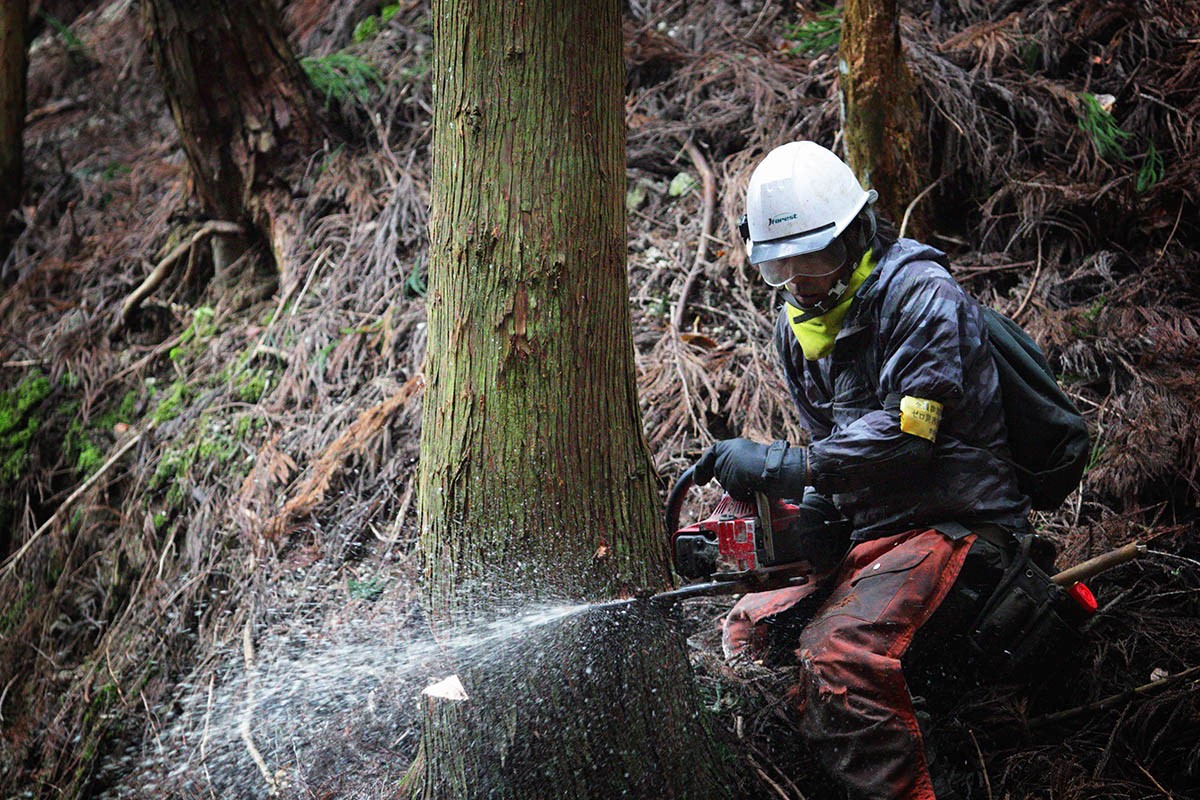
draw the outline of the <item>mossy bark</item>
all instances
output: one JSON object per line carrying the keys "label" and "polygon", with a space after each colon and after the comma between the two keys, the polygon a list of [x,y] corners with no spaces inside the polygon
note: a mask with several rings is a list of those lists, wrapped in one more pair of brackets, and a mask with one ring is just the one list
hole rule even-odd
{"label": "mossy bark", "polygon": [[22,186],[23,164],[23,132],[25,112],[26,59],[25,30],[27,15],[27,0],[6,0],[0,7],[0,259],[6,254],[13,229],[9,215],[19,207]]}
{"label": "mossy bark", "polygon": [[[884,215],[899,224],[910,202],[926,187],[928,158],[921,111],[916,98],[916,85],[904,59],[900,36],[898,0],[845,0],[839,58],[839,89],[844,111],[844,138],[847,161],[864,185],[879,191],[878,207]],[[925,235],[929,217],[922,203],[914,208],[909,224],[909,235]]]}
{"label": "mossy bark", "polygon": [[[620,4],[614,0],[536,0],[519,4],[482,0],[436,0],[433,7],[435,43],[434,161],[428,303],[428,344],[419,490],[427,615],[440,633],[462,628],[468,619],[543,601],[598,600],[665,586],[667,580],[654,472],[643,437],[637,401],[625,257],[624,196],[625,183]],[[690,671],[679,635],[660,618],[619,621],[611,610],[573,616],[545,628],[535,640],[518,637],[488,659],[456,658],[447,666],[464,680],[466,701],[429,699],[418,774],[413,776],[424,797],[722,797],[730,794],[692,697]]]}
{"label": "mossy bark", "polygon": [[249,223],[263,235],[281,269],[298,225],[289,179],[320,143],[324,128],[310,84],[288,45],[275,8],[265,0],[208,0],[202,3],[182,3],[171,0],[141,0],[150,47],[191,169],[195,189],[208,213],[218,219]]}

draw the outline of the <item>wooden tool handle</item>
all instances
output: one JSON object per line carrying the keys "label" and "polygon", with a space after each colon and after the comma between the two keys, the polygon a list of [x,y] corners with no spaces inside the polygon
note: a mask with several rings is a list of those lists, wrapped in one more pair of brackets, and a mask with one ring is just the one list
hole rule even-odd
{"label": "wooden tool handle", "polygon": [[1067,587],[1105,571],[1130,561],[1146,551],[1146,546],[1136,542],[1132,542],[1120,548],[1097,556],[1057,573],[1052,579],[1055,584]]}

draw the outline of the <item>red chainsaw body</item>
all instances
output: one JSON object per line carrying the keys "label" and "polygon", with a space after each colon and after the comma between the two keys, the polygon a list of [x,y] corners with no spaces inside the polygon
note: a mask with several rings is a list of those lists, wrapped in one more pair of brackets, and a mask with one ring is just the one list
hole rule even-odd
{"label": "red chainsaw body", "polygon": [[[739,501],[728,495],[724,495],[709,517],[673,532],[673,542],[680,537],[702,535],[706,538],[715,540],[717,544],[717,573],[739,573],[756,570],[765,566],[764,544],[759,513],[754,503]],[[770,521],[773,533],[785,532],[799,511],[797,506],[773,499],[770,503]]]}

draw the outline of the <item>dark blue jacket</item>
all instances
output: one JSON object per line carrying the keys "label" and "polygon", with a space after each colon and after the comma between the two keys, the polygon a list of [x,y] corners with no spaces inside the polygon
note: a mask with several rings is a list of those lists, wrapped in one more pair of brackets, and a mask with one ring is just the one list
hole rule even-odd
{"label": "dark blue jacket", "polygon": [[[807,362],[786,318],[786,305],[778,320],[775,337],[790,392],[811,437],[809,454],[815,488],[831,498],[854,525],[856,539],[873,538],[918,527],[937,527],[946,523],[989,523],[1026,530],[1029,501],[1019,490],[1009,458],[999,384],[979,304],[962,290],[948,272],[945,253],[912,240],[901,239],[888,249],[854,298],[830,355]],[[900,431],[899,402],[903,394],[944,404],[943,415],[935,442]]]}

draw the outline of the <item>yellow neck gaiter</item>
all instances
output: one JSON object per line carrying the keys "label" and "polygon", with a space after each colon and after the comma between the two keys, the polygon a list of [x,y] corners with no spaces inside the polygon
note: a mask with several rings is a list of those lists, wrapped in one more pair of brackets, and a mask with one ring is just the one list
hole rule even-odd
{"label": "yellow neck gaiter", "polygon": [[851,306],[852,298],[875,267],[877,263],[872,249],[868,249],[849,278],[847,290],[837,305],[823,315],[803,321],[796,321],[802,319],[804,312],[789,303],[785,303],[785,310],[793,332],[801,347],[806,360],[816,360],[829,354],[833,350],[835,339]]}

